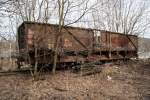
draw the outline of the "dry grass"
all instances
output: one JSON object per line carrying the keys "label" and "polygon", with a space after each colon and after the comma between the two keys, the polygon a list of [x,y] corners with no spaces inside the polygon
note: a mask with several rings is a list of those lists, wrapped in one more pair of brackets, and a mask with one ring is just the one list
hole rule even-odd
{"label": "dry grass", "polygon": [[[1,86],[3,85],[3,87],[0,87],[0,96],[2,100],[6,99],[9,100],[20,100],[22,97],[22,100],[88,100],[86,99],[93,100],[106,100],[110,99],[119,100],[129,100],[130,98],[135,98],[133,99],[131,100],[136,100],[138,99],[134,99],[138,96],[137,93],[136,89],[134,89],[134,87],[130,85],[124,84],[124,82],[117,81],[113,81],[101,80],[98,76],[98,75],[87,77],[78,77],[68,76],[68,72],[64,72],[67,73],[63,76],[62,77],[62,73],[60,73],[53,77],[51,76],[47,76],[46,80],[42,80],[34,82],[33,83],[32,79],[20,77],[12,76],[6,79],[5,80],[6,76],[0,79],[4,81],[2,82],[0,82]],[[19,79],[22,78],[24,79]]]}
{"label": "dry grass", "polygon": [[108,76],[109,74],[109,76],[119,73],[119,66],[115,65],[111,65],[107,64],[103,66],[102,73],[103,75]]}
{"label": "dry grass", "polygon": [[0,70],[5,70],[3,71],[11,70],[15,69],[17,65],[16,64],[16,59],[12,58],[13,59],[7,58],[1,58],[0,61]]}
{"label": "dry grass", "polygon": [[[98,74],[86,76],[81,76],[70,71],[60,71],[55,74],[57,75],[48,74],[44,75],[42,79],[42,80],[37,81],[33,81],[33,79],[29,76],[31,75],[25,75],[23,74],[15,76],[1,76],[0,79],[0,100],[52,100],[142,100],[142,96],[137,85],[135,85],[135,81],[131,78],[136,78],[136,74],[139,72],[136,72],[137,68],[129,66],[122,64],[122,66],[110,64],[106,64],[102,69],[102,73],[98,73]],[[113,78],[111,79],[113,80],[107,80],[107,75],[108,75]],[[133,62],[132,66],[136,64],[134,63]]]}

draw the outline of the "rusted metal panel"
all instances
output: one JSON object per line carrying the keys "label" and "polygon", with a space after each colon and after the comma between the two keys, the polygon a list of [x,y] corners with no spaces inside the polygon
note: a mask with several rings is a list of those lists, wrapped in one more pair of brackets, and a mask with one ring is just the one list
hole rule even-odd
{"label": "rusted metal panel", "polygon": [[[94,61],[115,59],[119,59],[137,57],[137,52],[138,42],[137,36],[131,35],[127,35],[113,32],[103,31],[99,30],[82,28],[72,27],[64,27],[62,30],[62,34],[60,37],[59,50],[59,61],[62,62],[74,62],[83,60],[86,61]],[[19,34],[18,35],[19,47],[20,51],[25,52],[32,52],[31,57],[30,57],[33,63],[34,63],[34,49],[36,44],[38,49],[41,52],[40,50],[47,51],[44,53],[39,53],[39,62],[47,63],[51,63],[53,61],[52,57],[53,53],[48,51],[53,51],[54,49],[55,40],[58,35],[58,25],[46,24],[29,22],[25,22],[20,26],[18,30]],[[87,52],[91,54],[89,55],[88,55],[84,57],[80,55],[76,55],[82,52],[86,53]],[[74,53],[70,55],[65,55],[65,52]],[[111,54],[111,56],[108,55]]]}
{"label": "rusted metal panel", "polygon": [[[92,49],[92,31],[80,29],[73,28],[69,28],[67,29],[68,31],[64,30],[64,33],[62,39],[63,37],[63,48],[73,51],[79,52],[77,51],[83,51]],[[69,31],[69,33],[67,32]]]}
{"label": "rusted metal panel", "polygon": [[27,28],[28,32],[26,33],[27,35],[27,43],[28,47],[32,49],[32,47],[35,45],[33,44],[37,44],[39,49],[42,48],[47,49],[51,47],[55,47],[53,46],[54,42],[55,36],[54,32],[56,31],[54,28],[40,25],[38,24],[27,24]]}
{"label": "rusted metal panel", "polygon": [[[58,27],[51,25],[53,26],[45,26],[37,24],[28,24],[27,26],[28,32],[26,34],[27,36],[26,41],[29,48],[32,48],[34,43],[37,43],[38,44],[38,48],[50,48],[54,47],[55,40],[58,28]],[[63,33],[61,39],[62,39],[62,43],[60,44],[62,48],[67,49],[73,51],[83,51],[87,49],[91,49],[92,47],[92,33],[88,31],[90,30],[81,29],[71,28],[67,28],[68,30],[72,35],[71,35],[64,29],[63,28],[62,33]],[[86,47],[85,49],[83,46],[83,45]],[[75,40],[78,39],[79,41]]]}
{"label": "rusted metal panel", "polygon": [[[106,47],[108,47],[112,49],[112,50],[116,50],[120,51],[121,50],[134,51],[135,49],[135,52],[138,46],[137,39],[137,37],[136,36],[128,35],[121,34],[117,34],[112,32],[103,32],[102,34],[101,32],[101,37],[100,37],[102,41],[101,41],[103,46]],[[110,38],[111,42],[110,43],[109,39],[109,35],[111,39]]]}

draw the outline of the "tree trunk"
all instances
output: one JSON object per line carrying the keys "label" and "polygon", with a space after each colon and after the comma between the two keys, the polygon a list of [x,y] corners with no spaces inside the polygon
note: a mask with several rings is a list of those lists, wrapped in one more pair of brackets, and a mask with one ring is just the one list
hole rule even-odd
{"label": "tree trunk", "polygon": [[62,32],[62,28],[64,24],[64,0],[58,0],[59,8],[59,31],[56,35],[56,39],[55,37],[56,41],[55,39],[55,45],[54,50],[55,48],[54,53],[54,57],[53,66],[52,73],[55,74],[57,63],[58,50],[60,39]]}
{"label": "tree trunk", "polygon": [[37,67],[38,67],[38,63],[37,54],[38,56],[37,49],[37,45],[35,48],[35,58],[34,56],[35,60],[34,71],[34,80],[37,80],[38,76],[38,72]]}

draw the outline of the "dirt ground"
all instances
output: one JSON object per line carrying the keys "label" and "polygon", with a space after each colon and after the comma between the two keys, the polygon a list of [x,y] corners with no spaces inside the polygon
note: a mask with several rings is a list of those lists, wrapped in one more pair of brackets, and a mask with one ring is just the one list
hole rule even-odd
{"label": "dirt ground", "polygon": [[150,61],[130,61],[126,63],[109,63],[99,66],[102,69],[100,73],[95,74],[91,75],[82,76],[82,72],[77,73],[73,73],[72,70],[59,71],[54,75],[50,74],[52,73],[47,74],[43,74],[38,81],[33,81],[33,78],[28,74],[24,74],[4,76],[0,76],[0,100],[150,100]]}

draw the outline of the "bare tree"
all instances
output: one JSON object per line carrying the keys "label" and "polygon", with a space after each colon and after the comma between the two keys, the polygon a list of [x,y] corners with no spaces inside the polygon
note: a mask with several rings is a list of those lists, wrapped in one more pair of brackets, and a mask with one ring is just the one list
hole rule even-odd
{"label": "bare tree", "polygon": [[[150,26],[150,20],[146,20],[147,17],[146,16],[148,12],[149,8],[147,5],[148,2],[146,2],[142,0],[103,0],[103,2],[100,2],[99,8],[95,9],[95,12],[93,12],[95,19],[94,17],[95,23],[96,26],[100,28],[106,30],[117,32],[119,32],[127,34],[135,34],[139,35],[140,33],[144,33],[146,29]],[[100,10],[98,9],[101,8]]]}
{"label": "bare tree", "polygon": [[[59,30],[57,34],[56,34],[54,50],[54,59],[53,68],[52,72],[55,73],[56,65],[57,62],[58,46],[60,39],[60,38],[62,34],[62,29],[64,26],[71,25],[75,23],[78,23],[86,14],[87,13],[93,8],[94,8],[96,4],[95,3],[91,5],[89,2],[91,0],[81,0],[77,1],[71,0],[59,0],[55,1],[51,0],[18,0],[16,1],[14,0],[13,4],[11,5],[13,9],[9,9],[8,12],[10,12],[16,15],[18,19],[18,21],[22,22],[23,21],[35,21],[40,22],[49,23],[52,17],[56,18],[54,20],[58,22],[59,25],[58,30]],[[81,12],[81,15],[78,15],[79,12]],[[68,19],[72,19],[70,20],[68,22]],[[74,17],[71,16],[74,15]]]}
{"label": "bare tree", "polygon": [[[62,31],[63,27],[77,23],[86,15],[86,13],[93,9],[96,5],[94,2],[94,4],[89,6],[88,3],[89,5],[89,0],[81,0],[81,1],[79,0],[78,2],[71,0],[58,0],[58,4],[59,10],[58,8],[59,18],[59,30],[57,34],[55,40],[56,38],[55,42],[54,51],[54,56],[53,69],[52,71],[55,75],[55,72],[57,64],[58,49],[58,45],[60,41],[61,35],[63,34]],[[65,20],[70,17],[69,14],[71,14],[75,12],[80,12],[81,10],[82,14],[78,16],[76,15],[77,18],[75,19],[71,18],[73,19],[69,21],[69,22]],[[81,7],[80,11],[76,10],[79,8],[77,7]]]}
{"label": "bare tree", "polygon": [[61,31],[64,24],[64,4],[65,4],[64,0],[58,0],[59,9],[58,13],[59,11],[59,30],[57,34],[56,33],[55,45],[54,50],[55,48],[54,53],[54,57],[53,68],[52,71],[54,75],[55,73],[56,65],[57,61],[58,47],[59,46],[60,36],[62,32]]}
{"label": "bare tree", "polygon": [[149,8],[148,7],[145,2],[142,2],[142,0],[90,0],[80,0],[76,1],[72,0],[11,0],[11,2],[9,7],[5,7],[5,11],[13,18],[17,20],[17,21],[21,23],[23,21],[32,21],[48,23],[58,23],[58,31],[56,35],[55,41],[54,52],[54,57],[53,68],[52,72],[55,73],[55,71],[57,63],[58,49],[58,45],[60,41],[61,35],[63,34],[62,30],[65,26],[69,25],[73,25],[80,22],[86,15],[91,16],[90,18],[89,16],[89,20],[92,20],[92,24],[94,21],[94,28],[97,28],[105,30],[119,32],[127,34],[137,34],[144,33],[145,29],[146,31],[150,25],[150,19],[146,21],[146,14]]}
{"label": "bare tree", "polygon": [[[34,21],[39,22],[48,23],[49,17],[51,16],[49,12],[50,8],[49,7],[49,2],[53,1],[51,0],[12,0],[12,1],[9,5],[8,9],[5,8],[5,12],[7,12],[7,14],[10,18],[12,21],[12,19],[15,20],[13,24],[16,24],[18,28],[19,23],[20,23],[24,21]],[[36,80],[37,76],[38,58],[38,44],[39,40],[38,38],[42,38],[44,37],[39,37],[37,38],[37,36],[34,36],[36,39],[34,39],[34,43],[35,57],[34,57],[35,59],[34,72],[33,74]],[[28,54],[28,59],[30,60],[29,56]],[[53,9],[55,9],[54,7]]]}

